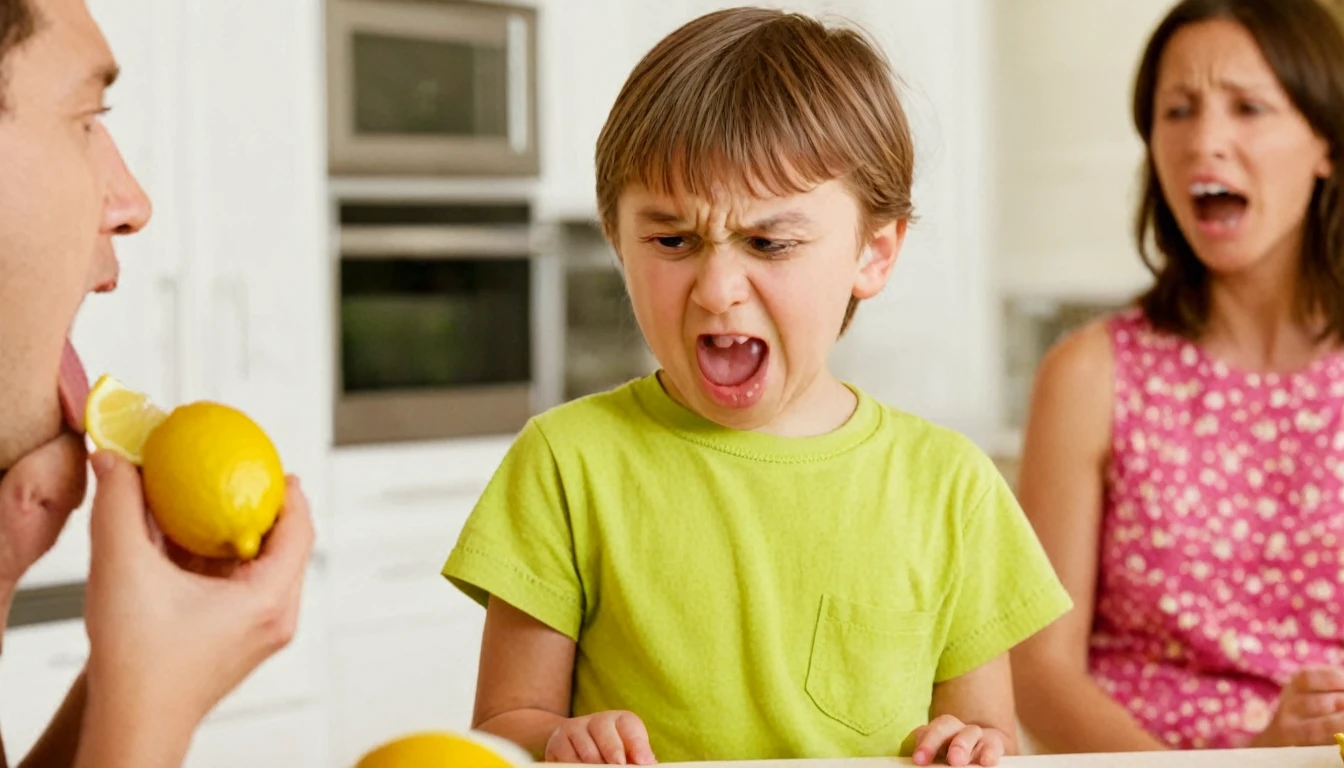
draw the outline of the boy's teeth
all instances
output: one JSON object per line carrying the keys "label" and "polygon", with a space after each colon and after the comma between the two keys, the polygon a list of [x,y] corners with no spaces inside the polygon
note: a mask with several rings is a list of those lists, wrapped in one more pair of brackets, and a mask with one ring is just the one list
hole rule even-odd
{"label": "boy's teeth", "polygon": [[1208,195],[1225,194],[1230,193],[1226,186],[1215,182],[1195,182],[1191,187],[1191,192],[1194,196],[1199,197]]}
{"label": "boy's teeth", "polygon": [[743,335],[713,335],[710,337],[714,346],[721,348],[727,348],[735,344],[743,344],[748,342],[751,337]]}

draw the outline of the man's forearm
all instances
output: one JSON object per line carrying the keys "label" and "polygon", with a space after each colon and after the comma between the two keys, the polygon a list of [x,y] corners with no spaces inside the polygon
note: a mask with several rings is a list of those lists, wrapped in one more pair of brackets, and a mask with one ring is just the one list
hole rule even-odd
{"label": "man's forearm", "polygon": [[32,749],[18,764],[18,768],[71,768],[74,764],[79,743],[88,699],[86,674],[81,672],[49,725]]}

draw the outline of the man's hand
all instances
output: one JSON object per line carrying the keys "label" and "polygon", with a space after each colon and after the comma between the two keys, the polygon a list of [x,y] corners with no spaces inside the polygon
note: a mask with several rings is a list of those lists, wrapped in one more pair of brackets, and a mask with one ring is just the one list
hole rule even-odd
{"label": "man's hand", "polygon": [[[70,433],[65,433],[25,456],[0,478],[0,603],[7,613],[8,606],[19,581],[27,570],[54,545],[70,514],[83,501],[87,480],[87,456],[82,438]],[[5,616],[0,616],[2,628]]]}

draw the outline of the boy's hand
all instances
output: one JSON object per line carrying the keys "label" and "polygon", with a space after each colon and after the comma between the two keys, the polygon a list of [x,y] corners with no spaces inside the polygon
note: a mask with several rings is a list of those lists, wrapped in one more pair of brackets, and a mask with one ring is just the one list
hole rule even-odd
{"label": "boy's hand", "polygon": [[627,765],[651,765],[656,763],[645,726],[636,714],[625,711],[607,711],[567,720],[552,734],[546,746],[544,758],[546,762]]}
{"label": "boy's hand", "polygon": [[943,714],[927,725],[914,730],[913,737],[915,742],[914,761],[917,765],[930,765],[941,758],[950,766],[997,766],[1006,749],[1007,737],[997,729],[965,724],[953,716]]}

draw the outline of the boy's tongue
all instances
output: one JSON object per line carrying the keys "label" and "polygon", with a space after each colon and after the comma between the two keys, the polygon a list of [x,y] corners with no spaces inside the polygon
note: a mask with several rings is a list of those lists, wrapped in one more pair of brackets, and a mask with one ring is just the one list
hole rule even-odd
{"label": "boy's tongue", "polygon": [[79,357],[71,342],[67,339],[64,347],[60,369],[58,392],[65,420],[68,426],[79,435],[85,431],[84,422],[85,405],[90,391],[87,376]]}
{"label": "boy's tongue", "polygon": [[701,336],[698,348],[699,365],[704,376],[713,384],[726,387],[737,386],[747,381],[760,367],[766,348],[763,341],[755,338],[723,336]]}

